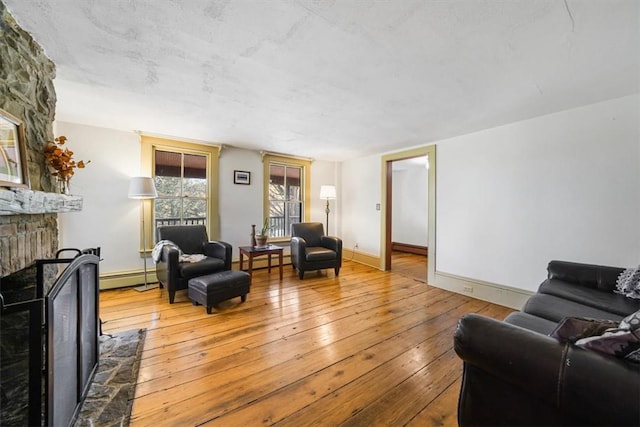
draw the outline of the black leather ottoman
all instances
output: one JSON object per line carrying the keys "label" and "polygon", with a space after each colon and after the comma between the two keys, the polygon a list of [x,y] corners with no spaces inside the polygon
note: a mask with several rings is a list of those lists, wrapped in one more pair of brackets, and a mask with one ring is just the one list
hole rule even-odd
{"label": "black leather ottoman", "polygon": [[250,291],[250,275],[243,271],[224,271],[190,279],[188,283],[188,295],[191,300],[193,305],[204,305],[208,314],[211,314],[212,306],[220,302],[236,297],[240,296],[242,302],[246,302],[246,296]]}

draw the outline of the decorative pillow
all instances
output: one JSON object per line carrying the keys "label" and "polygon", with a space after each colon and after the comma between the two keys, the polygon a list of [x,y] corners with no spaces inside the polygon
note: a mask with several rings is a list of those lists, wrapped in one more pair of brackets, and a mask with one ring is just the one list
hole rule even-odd
{"label": "decorative pillow", "polygon": [[640,363],[640,310],[624,318],[619,324],[609,320],[600,320],[580,318],[564,318],[558,326],[550,335],[564,342],[571,342],[577,346],[628,360],[629,362]]}
{"label": "decorative pillow", "polygon": [[640,266],[636,268],[629,268],[624,270],[619,276],[616,283],[616,288],[615,292],[626,296],[631,298],[640,299]]}
{"label": "decorative pillow", "polygon": [[624,318],[620,323],[620,327],[626,329],[633,331],[637,331],[640,330],[640,310]]}
{"label": "decorative pillow", "polygon": [[562,342],[567,342],[574,343],[583,338],[602,335],[607,329],[616,328],[619,326],[618,322],[607,320],[602,320],[586,318],[571,317],[567,317],[562,319],[556,328],[550,334],[550,336],[557,339]]}

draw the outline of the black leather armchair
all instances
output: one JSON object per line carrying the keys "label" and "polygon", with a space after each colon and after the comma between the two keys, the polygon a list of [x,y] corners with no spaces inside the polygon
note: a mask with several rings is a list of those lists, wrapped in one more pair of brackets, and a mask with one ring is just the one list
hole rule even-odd
{"label": "black leather armchair", "polygon": [[291,255],[293,268],[297,269],[299,277],[302,280],[306,271],[334,268],[335,274],[338,277],[342,262],[342,240],[336,237],[324,236],[323,223],[317,222],[310,222],[306,223],[291,224]]}
{"label": "black leather armchair", "polygon": [[192,263],[179,261],[179,250],[166,244],[162,249],[159,260],[156,264],[156,274],[161,286],[167,288],[170,304],[174,302],[176,290],[187,289],[189,279],[221,271],[231,270],[232,252],[232,246],[226,242],[218,241],[209,241],[206,230],[205,225],[179,225],[175,226],[160,226],[157,230],[157,241],[168,240],[176,244],[184,254],[200,254],[207,255],[205,259]]}

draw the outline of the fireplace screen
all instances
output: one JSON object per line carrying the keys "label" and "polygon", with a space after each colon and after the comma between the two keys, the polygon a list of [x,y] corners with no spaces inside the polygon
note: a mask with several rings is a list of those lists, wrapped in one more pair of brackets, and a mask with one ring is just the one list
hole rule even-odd
{"label": "fireplace screen", "polygon": [[[0,360],[0,388],[2,395],[0,425],[38,425],[67,426],[73,423],[96,370],[99,356],[98,277],[99,249],[72,259],[38,260],[35,291],[21,292],[33,298],[26,301],[7,301],[3,294],[15,294],[14,289],[7,289],[5,279],[0,284],[0,307],[2,326],[7,326],[11,322],[12,328],[2,328],[2,356]],[[12,348],[5,344],[12,343]]]}
{"label": "fireplace screen", "polygon": [[0,425],[39,425],[41,416],[40,412],[42,372],[42,366],[41,343],[42,305],[40,301],[35,300],[17,304],[3,305],[0,316]]}

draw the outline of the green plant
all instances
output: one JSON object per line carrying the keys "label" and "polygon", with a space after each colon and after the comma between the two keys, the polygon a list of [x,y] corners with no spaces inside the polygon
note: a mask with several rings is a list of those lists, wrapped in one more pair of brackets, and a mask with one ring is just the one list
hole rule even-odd
{"label": "green plant", "polygon": [[259,235],[264,235],[264,236],[268,235],[268,231],[272,228],[273,228],[269,223],[269,219],[267,216],[264,220],[263,225],[259,233]]}

